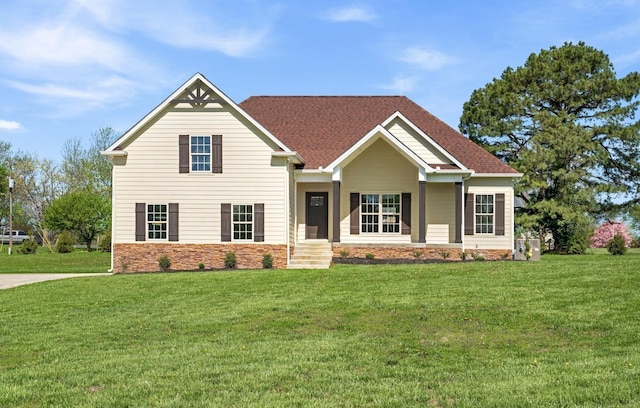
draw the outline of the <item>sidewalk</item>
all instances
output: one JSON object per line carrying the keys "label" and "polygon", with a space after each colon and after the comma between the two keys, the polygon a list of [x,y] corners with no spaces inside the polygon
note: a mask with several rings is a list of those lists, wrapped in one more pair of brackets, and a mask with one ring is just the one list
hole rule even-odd
{"label": "sidewalk", "polygon": [[69,278],[77,277],[98,276],[106,276],[111,275],[108,273],[78,273],[74,274],[0,274],[0,289],[6,289],[23,285],[45,281]]}

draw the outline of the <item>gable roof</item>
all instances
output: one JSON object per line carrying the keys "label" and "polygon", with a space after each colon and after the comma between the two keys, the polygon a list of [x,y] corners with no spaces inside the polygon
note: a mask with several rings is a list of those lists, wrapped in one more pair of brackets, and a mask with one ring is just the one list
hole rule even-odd
{"label": "gable roof", "polygon": [[383,123],[393,115],[398,112],[467,168],[479,173],[503,173],[517,175],[517,171],[465,137],[405,96],[253,96],[240,103],[239,106],[272,133],[290,149],[297,152],[305,158],[307,168],[311,169],[328,166],[377,126]]}
{"label": "gable roof", "polygon": [[[128,130],[109,147],[101,153],[106,156],[114,156],[123,155],[120,150],[122,145],[137,134],[137,132],[163,112],[168,106],[186,102],[186,99],[176,99],[182,95],[188,95],[195,99],[196,95],[193,95],[192,90],[195,87],[198,93],[197,98],[203,98],[196,101],[199,104],[218,103],[230,106],[230,108],[238,113],[258,129],[282,151],[290,153],[294,153],[282,142],[242,109],[230,98],[221,91],[203,75],[200,73],[196,73],[188,80],[132,127]],[[202,89],[203,95],[199,95]]]}

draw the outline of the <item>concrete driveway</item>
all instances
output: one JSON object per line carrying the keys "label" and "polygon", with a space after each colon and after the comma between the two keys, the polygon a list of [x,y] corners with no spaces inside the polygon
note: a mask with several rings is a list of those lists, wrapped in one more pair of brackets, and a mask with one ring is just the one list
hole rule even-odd
{"label": "concrete driveway", "polygon": [[51,280],[79,277],[96,276],[106,276],[111,275],[108,273],[77,273],[73,274],[0,274],[0,289],[6,289],[23,285],[40,282]]}

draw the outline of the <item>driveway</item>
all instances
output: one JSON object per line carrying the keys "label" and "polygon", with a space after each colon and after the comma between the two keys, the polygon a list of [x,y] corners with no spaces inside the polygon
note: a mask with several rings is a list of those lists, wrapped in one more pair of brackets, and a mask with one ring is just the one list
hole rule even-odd
{"label": "driveway", "polygon": [[0,289],[6,289],[18,286],[45,281],[77,277],[98,276],[107,276],[111,274],[107,273],[76,273],[74,274],[0,274]]}

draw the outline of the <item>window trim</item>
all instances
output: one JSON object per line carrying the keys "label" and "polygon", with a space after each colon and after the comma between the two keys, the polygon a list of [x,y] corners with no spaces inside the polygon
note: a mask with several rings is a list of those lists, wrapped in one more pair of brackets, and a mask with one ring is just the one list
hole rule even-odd
{"label": "window trim", "polygon": [[[212,139],[211,135],[189,135],[189,168],[191,173],[211,173],[213,166],[213,156]],[[193,152],[194,146],[200,146],[199,142],[194,145],[194,137],[198,142],[197,138],[202,138],[209,142],[202,145],[206,148],[208,145],[208,152]],[[208,162],[200,163],[194,162],[194,156],[200,157],[204,157],[208,158]],[[204,165],[205,167],[204,169],[198,169],[193,167],[195,166]],[[206,168],[207,164],[209,168]]]}
{"label": "window trim", "polygon": [[[494,193],[485,194],[475,193],[473,201],[473,211],[474,235],[478,235],[491,236],[495,235],[496,229],[496,198]],[[487,205],[491,205],[491,212],[479,212],[477,211],[479,204],[480,206]],[[490,217],[492,223],[482,223],[478,222],[478,217]],[[491,203],[484,203],[482,202],[478,203],[478,198],[482,199],[484,197],[491,197]],[[482,231],[483,227],[490,227],[490,231],[484,232]]]}
{"label": "window trim", "polygon": [[[147,203],[145,210],[145,236],[147,240],[152,241],[168,241],[169,237],[169,207],[168,203],[158,204],[151,204]],[[150,220],[150,214],[157,214],[162,215],[164,212],[164,220]],[[164,225],[164,229],[161,229],[157,231],[149,229],[152,224]],[[150,235],[153,233],[158,233],[159,231],[160,235],[164,234],[164,237],[157,238]],[[164,207],[164,211],[155,211],[155,207]],[[154,209],[152,212],[150,209],[150,207]]]}
{"label": "window trim", "polygon": [[[359,213],[359,234],[380,235],[403,235],[402,208],[403,203],[401,192],[360,192],[358,205]],[[398,211],[393,213],[397,219],[394,223],[390,223],[389,225],[395,225],[396,231],[388,232],[390,231],[384,232],[385,223],[384,218],[392,213],[385,213],[383,202],[385,196],[395,196],[394,200],[397,199],[397,205]],[[363,205],[376,205],[378,208],[376,213],[363,211]],[[363,196],[377,196],[377,201],[372,203],[362,203]],[[375,224],[371,223],[363,223],[363,218],[366,216],[377,217],[377,221]],[[377,227],[377,231],[366,231],[363,227],[367,225],[373,225]]]}
{"label": "window trim", "polygon": [[[255,233],[256,235],[255,226],[255,213],[254,204],[231,204],[231,240],[235,242],[250,242],[254,241]],[[239,214],[250,215],[251,219],[250,222],[246,221],[236,221],[235,217],[236,215],[236,208],[245,207],[245,211]],[[236,231],[236,225],[240,226],[241,225],[250,226],[250,231]],[[245,234],[245,238],[236,238],[236,234]],[[250,209],[250,213],[246,211],[247,208]]]}

